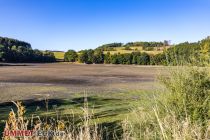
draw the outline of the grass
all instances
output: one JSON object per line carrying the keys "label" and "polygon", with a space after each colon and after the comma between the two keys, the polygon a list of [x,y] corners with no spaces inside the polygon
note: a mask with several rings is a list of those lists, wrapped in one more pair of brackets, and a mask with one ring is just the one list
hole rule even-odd
{"label": "grass", "polygon": [[128,118],[127,127],[124,131],[129,132],[129,137],[136,139],[161,139],[165,140],[178,139],[187,139],[206,140],[210,138],[210,129],[209,125],[210,121],[210,106],[209,102],[210,92],[210,78],[208,73],[205,68],[191,67],[180,67],[180,66],[175,69],[171,69],[169,75],[160,78],[160,80],[165,87],[164,91],[159,91],[153,99],[154,104],[148,107],[142,106],[133,110],[132,115]]}
{"label": "grass", "polygon": [[62,52],[56,51],[54,52],[53,52],[55,56],[56,59],[60,60],[64,60],[64,56],[65,52]]}
{"label": "grass", "polygon": [[[93,111],[95,115],[91,118],[91,122],[93,122],[100,126],[107,127],[107,132],[108,130],[109,135],[113,135],[112,131],[113,127],[119,127],[121,131],[122,129],[119,123],[124,120],[129,113],[131,108],[134,108],[140,104],[145,104],[146,98],[151,95],[152,92],[148,91],[138,90],[140,91],[133,91],[118,93],[112,94],[114,93],[109,93],[101,95],[94,93],[90,93],[87,95],[88,105],[89,110]],[[48,110],[46,107],[46,100],[37,101],[29,100],[23,102],[26,107],[26,116],[30,118],[32,116],[40,116],[41,118],[45,118],[45,116],[52,117],[56,118],[58,113],[60,119],[64,119],[71,118],[73,114],[75,122],[79,122],[81,117],[83,114],[83,110],[80,108],[83,107],[84,101],[84,93],[78,93],[68,99],[48,99]],[[11,109],[16,107],[11,103],[6,105],[5,104],[0,107],[0,112],[5,115],[0,115],[0,120],[6,120]],[[1,121],[1,125],[4,126],[5,121]],[[2,126],[1,132],[3,128]]]}

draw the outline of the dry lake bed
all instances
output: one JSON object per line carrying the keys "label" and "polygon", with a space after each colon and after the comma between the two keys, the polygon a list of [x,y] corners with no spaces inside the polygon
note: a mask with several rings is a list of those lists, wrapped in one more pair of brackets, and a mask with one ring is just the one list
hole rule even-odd
{"label": "dry lake bed", "polygon": [[124,65],[99,65],[91,64],[93,65],[79,64],[55,63],[50,64],[1,64],[0,69],[0,102],[7,102],[13,100],[37,99],[50,98],[64,98],[71,97],[72,94],[83,93],[91,94],[92,93],[96,94],[117,93],[126,91],[145,90],[152,90],[156,88],[155,79],[164,71],[164,67],[156,66],[146,66]]}

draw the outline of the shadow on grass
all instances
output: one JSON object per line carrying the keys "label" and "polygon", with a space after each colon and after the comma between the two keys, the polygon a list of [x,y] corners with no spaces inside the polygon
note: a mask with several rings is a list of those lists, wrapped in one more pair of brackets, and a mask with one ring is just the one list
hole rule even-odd
{"label": "shadow on grass", "polygon": [[[104,139],[114,139],[117,137],[121,137],[122,131],[122,129],[119,123],[122,120],[116,121],[115,117],[120,114],[127,112],[128,112],[128,108],[120,108],[116,108],[118,104],[123,102],[119,99],[100,98],[98,97],[86,97],[88,104],[89,108],[97,109],[101,110],[95,113],[94,114],[93,119],[97,119],[104,118],[108,120],[108,122],[99,122],[98,124],[102,130]],[[77,97],[79,98],[67,99],[60,99],[38,100],[25,100],[24,99],[23,104],[26,108],[26,116],[29,117],[33,114],[35,114],[39,116],[44,119],[46,117],[46,113],[45,115],[41,114],[46,112],[47,105],[48,107],[49,114],[47,114],[49,118],[54,117],[52,118],[56,118],[55,107],[58,108],[58,111],[62,111],[69,108],[78,109],[84,106],[84,97]],[[0,113],[1,111],[0,120],[6,120],[7,120],[9,112],[10,112],[12,107],[16,112],[16,108],[14,104],[10,102],[0,103]],[[74,118],[71,117],[72,114],[69,111],[68,117],[67,119],[66,114],[62,116],[61,112],[62,119],[67,120],[74,120],[74,123],[77,124],[81,122],[81,118],[82,114],[74,114]],[[1,121],[0,128],[0,132],[3,132],[3,129],[5,125],[5,121],[3,122]],[[38,113],[36,110],[38,105],[39,109]],[[114,118],[115,121],[110,120],[110,118]]]}

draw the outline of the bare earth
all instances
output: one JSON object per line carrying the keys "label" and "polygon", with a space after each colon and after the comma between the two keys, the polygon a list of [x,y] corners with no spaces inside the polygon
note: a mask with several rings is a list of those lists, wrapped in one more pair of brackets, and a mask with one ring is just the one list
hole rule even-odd
{"label": "bare earth", "polygon": [[5,102],[13,100],[36,99],[48,97],[49,98],[65,98],[69,97],[73,94],[85,92],[88,93],[96,93],[100,94],[121,92],[131,90],[152,90],[156,88],[154,82],[156,78],[164,69],[164,67],[150,66],[144,66],[122,65],[96,65],[74,64],[57,63],[53,64],[17,64],[13,66],[0,66],[0,102]]}

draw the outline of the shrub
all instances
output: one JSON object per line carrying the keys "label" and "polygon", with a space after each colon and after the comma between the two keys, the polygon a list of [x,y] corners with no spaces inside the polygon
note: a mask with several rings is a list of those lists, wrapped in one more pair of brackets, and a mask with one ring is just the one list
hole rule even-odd
{"label": "shrub", "polygon": [[[209,125],[210,121],[210,105],[209,100],[210,90],[210,79],[209,74],[207,70],[203,68],[191,67],[182,67],[180,66],[176,69],[172,68],[169,72],[166,77],[161,77],[160,80],[164,86],[164,90],[161,90],[159,94],[154,94],[155,100],[154,100],[154,105],[148,107],[145,105],[141,107],[134,109],[129,118],[129,121],[125,123],[127,127],[124,128],[124,132],[129,135],[131,139],[176,139],[210,139],[210,129]],[[125,126],[125,124],[122,125]]]}
{"label": "shrub", "polygon": [[65,53],[64,57],[64,61],[69,62],[75,62],[76,61],[78,56],[76,52],[77,51],[72,50],[69,50]]}
{"label": "shrub", "polygon": [[191,121],[193,122],[202,123],[204,126],[207,125],[207,121],[210,117],[208,113],[208,112],[210,108],[209,103],[210,91],[209,93],[210,85],[210,80],[209,73],[207,73],[205,69],[201,69],[194,67],[179,67],[178,66],[179,70],[172,70],[171,73],[170,78],[167,77],[161,78],[162,83],[164,84],[168,92],[164,97],[166,102],[165,103],[169,109],[174,111],[176,113],[177,117],[181,119],[185,118],[189,116]]}

